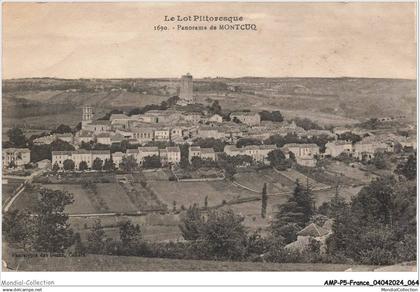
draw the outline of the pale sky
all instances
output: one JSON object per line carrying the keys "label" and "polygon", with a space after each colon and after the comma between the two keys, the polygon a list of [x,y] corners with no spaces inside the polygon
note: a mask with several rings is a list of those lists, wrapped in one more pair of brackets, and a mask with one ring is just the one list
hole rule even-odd
{"label": "pale sky", "polygon": [[[40,77],[85,78],[124,78],[177,77],[189,71],[194,77],[217,76],[231,77],[250,76],[273,77],[335,77],[348,76],[357,77],[416,78],[416,29],[415,3],[213,3],[45,3],[41,4],[19,3],[3,3],[3,78]],[[164,24],[164,15],[173,16],[179,15],[244,16],[245,22],[257,24],[257,31],[180,31],[158,32],[153,30],[154,25]]]}

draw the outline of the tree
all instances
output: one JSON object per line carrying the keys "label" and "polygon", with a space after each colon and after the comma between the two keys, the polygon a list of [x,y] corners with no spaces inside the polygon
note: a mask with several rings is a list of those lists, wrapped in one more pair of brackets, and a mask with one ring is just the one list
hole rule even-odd
{"label": "tree", "polygon": [[171,211],[176,212],[176,202],[174,199],[173,204],[173,210]]}
{"label": "tree", "polygon": [[120,239],[123,245],[131,247],[136,245],[139,244],[142,238],[141,230],[139,225],[138,224],[134,225],[130,221],[126,221],[126,222],[120,224],[119,231],[120,235]]}
{"label": "tree", "polygon": [[413,180],[417,177],[416,170],[416,155],[410,155],[407,160],[408,161],[399,164],[394,172],[405,177],[409,180]]}
{"label": "tree", "polygon": [[96,157],[92,164],[92,169],[97,171],[101,171],[103,166],[103,162],[102,159],[101,159],[97,157],[97,159]]}
{"label": "tree", "polygon": [[237,141],[236,145],[238,148],[242,148],[246,146],[253,145],[260,145],[263,143],[260,140],[252,138],[242,138]]}
{"label": "tree", "polygon": [[138,164],[135,158],[131,155],[127,157],[123,157],[122,162],[121,160],[120,168],[124,171],[128,172],[132,172],[133,170],[137,169],[138,165]]}
{"label": "tree", "polygon": [[333,233],[328,242],[328,252],[332,254],[341,254],[358,263],[369,264],[390,264],[403,261],[415,260],[416,256],[411,251],[416,249],[415,237],[417,232],[416,207],[417,196],[415,181],[397,181],[393,176],[378,178],[365,187],[353,198],[348,208],[343,202],[336,214],[331,214],[334,218]]}
{"label": "tree", "polygon": [[284,119],[280,112],[278,111],[274,111],[272,112],[266,111],[265,110],[259,113],[259,114],[261,118],[261,121],[267,121],[278,122],[282,122]]}
{"label": "tree", "polygon": [[88,169],[88,166],[86,161],[81,161],[79,164],[79,169],[80,171],[84,171]]}
{"label": "tree", "polygon": [[57,172],[59,170],[59,166],[57,162],[55,162],[52,167],[52,171]]}
{"label": "tree", "polygon": [[69,125],[60,124],[53,132],[54,133],[58,133],[62,134],[67,133],[71,133],[72,131],[71,127],[67,126]]}
{"label": "tree", "polygon": [[104,231],[100,220],[96,220],[91,231],[88,235],[87,238],[88,244],[87,248],[90,253],[98,254],[99,253],[103,252],[105,245],[106,240],[105,231]]}
{"label": "tree", "polygon": [[200,237],[202,228],[203,228],[204,221],[201,215],[201,213],[196,204],[195,203],[192,207],[190,206],[187,210],[184,217],[181,219],[181,223],[179,227],[183,236],[185,240],[196,240]]}
{"label": "tree", "polygon": [[285,170],[290,167],[290,164],[283,153],[280,149],[277,149],[270,151],[267,156],[267,160],[270,162],[270,166],[279,170]]}
{"label": "tree", "polygon": [[261,200],[262,201],[261,210],[261,217],[264,218],[266,217],[267,201],[268,201],[267,190],[267,185],[268,184],[264,183]]}
{"label": "tree", "polygon": [[319,130],[323,128],[317,124],[309,119],[307,118],[302,118],[304,119],[298,118],[293,119],[293,120],[297,126],[298,126],[304,129],[305,130],[315,129]]}
{"label": "tree", "polygon": [[75,150],[74,146],[69,143],[65,141],[63,141],[59,139],[58,139],[54,141],[50,144],[51,148],[51,151],[73,151]]}
{"label": "tree", "polygon": [[64,170],[69,171],[71,171],[75,169],[75,165],[74,161],[70,159],[66,159],[65,161],[64,159],[63,166]]}
{"label": "tree", "polygon": [[109,159],[105,159],[103,167],[103,169],[107,171],[111,171],[115,169],[115,163],[113,161],[112,157]]}
{"label": "tree", "polygon": [[21,211],[16,209],[3,214],[2,228],[5,240],[10,243],[14,243],[23,248],[26,249],[25,246],[26,239],[31,238],[31,232],[33,229],[33,225],[31,221],[31,217],[29,213],[25,211]]}
{"label": "tree", "polygon": [[10,142],[12,143],[13,147],[22,148],[26,147],[27,145],[27,140],[22,130],[16,127],[11,128],[13,129],[8,130],[7,135],[9,139]]}
{"label": "tree", "polygon": [[211,113],[216,114],[220,114],[222,111],[222,109],[218,101],[216,99],[212,104],[209,109]]}
{"label": "tree", "polygon": [[293,195],[287,201],[286,203],[279,205],[279,210],[274,219],[271,226],[272,232],[275,237],[284,237],[286,244],[295,240],[297,231],[305,227],[313,214],[313,206],[312,195],[309,187],[303,188],[297,179]]}
{"label": "tree", "polygon": [[190,164],[189,159],[189,145],[187,144],[183,144],[181,145],[180,146],[181,157],[180,166],[183,170],[184,169],[188,168]]}
{"label": "tree", "polygon": [[36,214],[35,220],[37,235],[36,234],[35,246],[36,250],[47,252],[64,252],[67,248],[73,244],[73,232],[68,221],[69,217],[65,212],[66,207],[74,202],[73,195],[65,191],[45,189],[41,189],[39,192],[39,198],[37,201],[34,209]]}
{"label": "tree", "polygon": [[384,155],[382,152],[376,152],[373,157],[372,162],[378,170],[379,169],[385,169],[386,167],[386,163]]}
{"label": "tree", "polygon": [[244,226],[242,225],[243,217],[234,214],[232,210],[225,211],[209,211],[208,218],[202,228],[200,239],[205,243],[205,247],[208,251],[209,254],[216,258],[222,258],[231,260],[234,259],[241,259],[246,255],[247,241],[247,234]]}
{"label": "tree", "polygon": [[362,140],[362,137],[349,131],[342,134],[338,135],[338,139],[340,140],[351,141],[353,145],[354,144]]}
{"label": "tree", "polygon": [[160,168],[162,166],[161,163],[159,156],[155,155],[151,156],[147,156],[144,158],[143,165],[144,168]]}

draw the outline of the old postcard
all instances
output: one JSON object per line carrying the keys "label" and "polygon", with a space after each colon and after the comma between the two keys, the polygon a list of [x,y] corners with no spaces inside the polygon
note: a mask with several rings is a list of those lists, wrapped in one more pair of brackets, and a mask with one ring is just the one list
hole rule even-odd
{"label": "old postcard", "polygon": [[[20,271],[252,271],[417,272],[417,219],[416,2],[384,3],[292,3],[192,3],[172,2],[74,3],[3,3],[2,136],[2,268],[6,286],[14,286],[13,277]],[[418,276],[407,278],[389,278],[389,283],[371,280],[367,285],[418,286]],[[338,285],[333,278],[320,280],[319,285]]]}

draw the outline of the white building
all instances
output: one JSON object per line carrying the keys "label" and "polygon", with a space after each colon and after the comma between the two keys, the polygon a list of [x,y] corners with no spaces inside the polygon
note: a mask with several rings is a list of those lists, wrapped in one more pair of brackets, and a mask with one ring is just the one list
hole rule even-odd
{"label": "white building", "polygon": [[106,159],[111,159],[111,155],[109,150],[94,150],[90,151],[82,149],[75,151],[52,151],[52,163],[53,167],[56,163],[61,170],[63,168],[63,164],[65,160],[72,160],[75,164],[75,170],[79,169],[80,164],[82,161],[86,162],[88,168],[92,168],[93,161],[97,158],[101,159],[104,164]]}
{"label": "white building", "polygon": [[181,155],[180,148],[177,146],[173,147],[166,147],[166,149],[163,149],[159,151],[159,153],[161,161],[165,164],[165,163],[178,164],[181,160]]}
{"label": "white building", "polygon": [[326,146],[325,155],[329,155],[332,157],[336,157],[343,153],[350,155],[352,155],[353,147],[352,143],[351,142],[336,140],[338,141],[332,141],[327,143]]}
{"label": "white building", "polygon": [[9,166],[13,165],[16,167],[20,167],[30,163],[30,150],[27,148],[5,148],[2,150],[3,168],[9,168]]}
{"label": "white building", "polygon": [[188,158],[191,163],[192,158],[194,157],[198,157],[202,159],[210,160],[215,161],[216,159],[216,155],[213,148],[202,148],[199,146],[191,146],[189,149],[189,156]]}
{"label": "white building", "polygon": [[277,149],[276,145],[249,145],[242,148],[237,148],[236,146],[232,145],[229,145],[225,146],[224,151],[227,155],[232,156],[243,155],[247,155],[252,157],[254,161],[266,163],[268,163],[267,159],[268,153],[276,149]]}

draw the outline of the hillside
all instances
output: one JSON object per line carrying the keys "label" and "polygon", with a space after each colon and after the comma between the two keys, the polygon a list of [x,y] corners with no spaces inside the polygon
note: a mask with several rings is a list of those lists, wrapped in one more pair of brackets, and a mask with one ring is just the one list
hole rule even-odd
{"label": "hillside", "polygon": [[[199,102],[205,104],[218,99],[223,108],[231,110],[246,109],[258,110],[267,109],[283,111],[288,116],[309,117],[323,124],[346,124],[375,117],[403,115],[413,122],[416,117],[416,80],[352,78],[267,78],[246,77],[242,78],[210,78],[194,80],[194,89]],[[139,107],[148,104],[157,104],[169,97],[177,94],[179,80],[173,79],[80,79],[76,80],[45,78],[36,78],[32,79],[23,79],[3,80],[3,110],[7,118],[26,118],[31,116],[31,101],[34,106],[33,115],[66,114],[65,106],[70,106],[70,110],[89,104],[101,109]],[[26,102],[26,110],[15,110]],[[36,110],[45,105],[49,110]]]}

